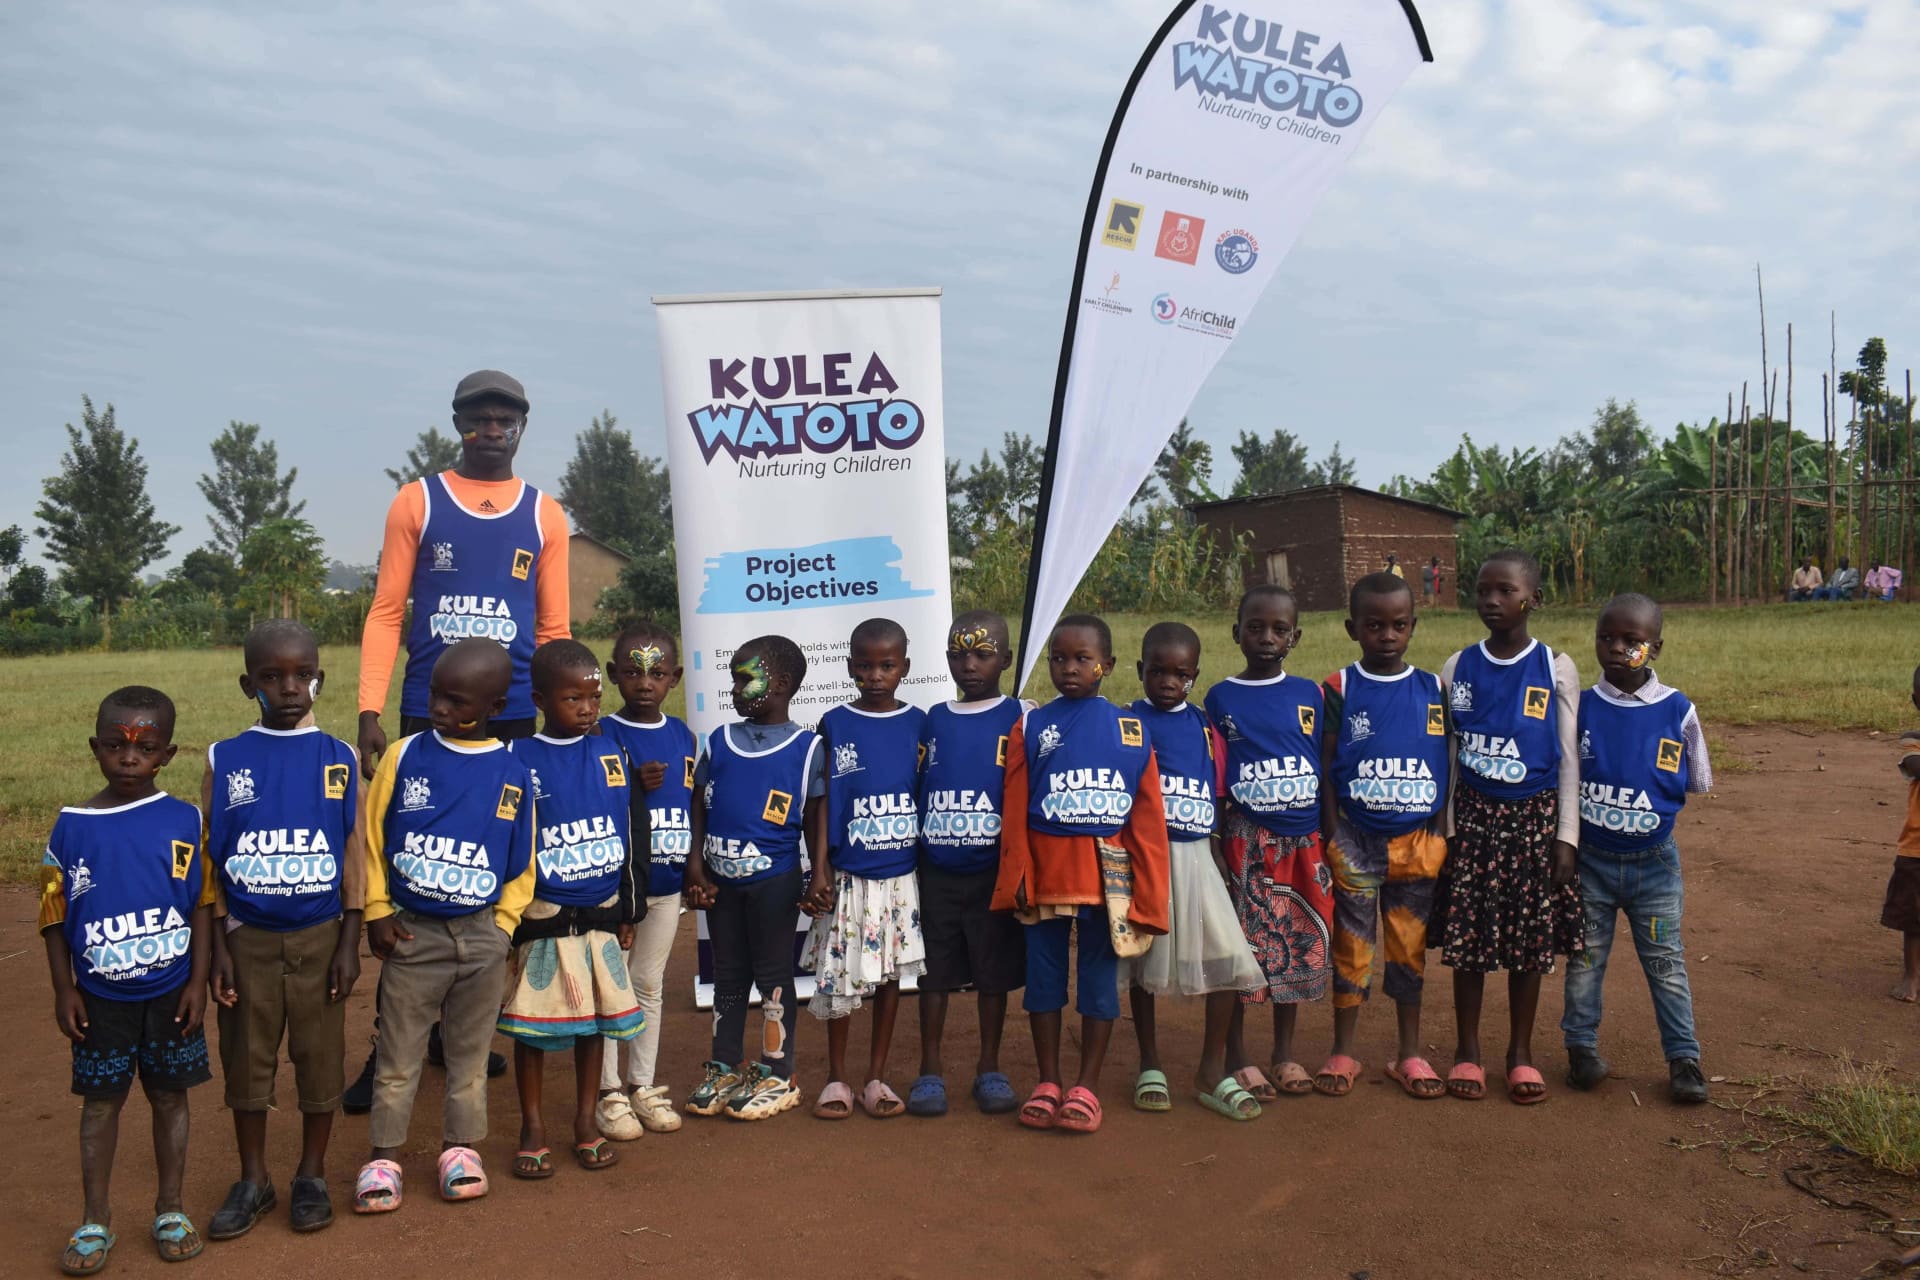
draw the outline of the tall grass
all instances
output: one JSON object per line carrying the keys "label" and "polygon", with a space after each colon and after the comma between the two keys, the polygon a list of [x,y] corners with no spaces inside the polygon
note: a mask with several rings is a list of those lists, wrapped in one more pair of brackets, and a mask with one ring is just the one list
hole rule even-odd
{"label": "tall grass", "polygon": [[1920,1091],[1894,1078],[1887,1067],[1841,1060],[1834,1080],[1810,1086],[1807,1098],[1797,1106],[1773,1108],[1768,1114],[1819,1134],[1860,1157],[1879,1170],[1910,1177],[1920,1175]]}

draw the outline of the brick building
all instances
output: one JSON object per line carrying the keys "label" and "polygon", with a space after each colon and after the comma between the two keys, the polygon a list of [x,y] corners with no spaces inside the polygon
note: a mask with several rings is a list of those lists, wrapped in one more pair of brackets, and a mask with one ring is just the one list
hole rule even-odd
{"label": "brick building", "polygon": [[569,587],[571,622],[580,623],[590,619],[602,592],[618,584],[621,573],[631,557],[586,533],[576,530],[569,537]]}
{"label": "brick building", "polygon": [[1245,586],[1274,583],[1293,590],[1302,610],[1345,610],[1348,587],[1365,574],[1386,568],[1386,555],[1394,554],[1416,595],[1421,589],[1420,567],[1438,555],[1443,573],[1440,602],[1449,605],[1455,600],[1457,558],[1455,525],[1462,513],[1345,484],[1317,486],[1275,495],[1227,499],[1197,504],[1191,509],[1199,524],[1223,542],[1247,534],[1243,571]]}

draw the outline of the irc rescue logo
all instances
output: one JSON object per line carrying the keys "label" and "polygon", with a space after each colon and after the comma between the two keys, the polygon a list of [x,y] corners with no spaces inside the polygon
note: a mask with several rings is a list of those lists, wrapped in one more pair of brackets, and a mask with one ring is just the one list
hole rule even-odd
{"label": "irc rescue logo", "polygon": [[1297,708],[1299,726],[1302,733],[1311,738],[1315,732],[1316,718],[1315,708],[1300,704]]}
{"label": "irc rescue logo", "polygon": [[793,800],[792,794],[770,789],[763,812],[763,820],[778,825],[785,825],[788,820]]}
{"label": "irc rescue logo", "polygon": [[1154,256],[1190,265],[1195,264],[1201,245],[1201,239],[1205,224],[1204,218],[1169,211],[1164,214]]}
{"label": "irc rescue logo", "polygon": [[606,777],[606,784],[610,787],[625,787],[627,784],[621,757],[615,753],[598,757]]}
{"label": "irc rescue logo", "polygon": [[1136,247],[1140,223],[1144,215],[1144,205],[1116,198],[1110,201],[1109,207],[1101,238],[1103,244],[1130,251]]}
{"label": "irc rescue logo", "polygon": [[172,878],[183,881],[188,877],[197,850],[194,843],[176,840],[171,842],[172,866]]}
{"label": "irc rescue logo", "polygon": [[1144,741],[1142,722],[1138,719],[1123,717],[1118,720],[1120,736],[1122,745],[1130,747],[1141,747]]}
{"label": "irc rescue logo", "polygon": [[496,809],[496,817],[503,820],[512,821],[516,819],[523,797],[523,788],[507,782],[503,787]]}
{"label": "irc rescue logo", "polygon": [[323,766],[323,792],[326,799],[333,800],[345,799],[350,773],[350,766],[341,764]]}
{"label": "irc rescue logo", "polygon": [[1524,692],[1523,713],[1528,718],[1544,720],[1550,706],[1551,692],[1547,688],[1528,686]]}
{"label": "irc rescue logo", "polygon": [[996,765],[1004,767],[1006,763],[1009,740],[1009,735],[999,735],[996,746]]}
{"label": "irc rescue logo", "polygon": [[683,757],[684,763],[684,785],[691,790],[695,784],[695,776],[696,762],[694,756]]}
{"label": "irc rescue logo", "polygon": [[511,569],[512,578],[523,581],[528,579],[535,558],[533,552],[529,550],[516,548],[513,554]]}
{"label": "irc rescue logo", "polygon": [[1445,736],[1445,721],[1443,708],[1441,704],[1428,704],[1426,719],[1426,733],[1430,736]]}
{"label": "irc rescue logo", "polygon": [[1658,741],[1656,767],[1663,771],[1677,774],[1680,770],[1682,759],[1683,743],[1663,738]]}

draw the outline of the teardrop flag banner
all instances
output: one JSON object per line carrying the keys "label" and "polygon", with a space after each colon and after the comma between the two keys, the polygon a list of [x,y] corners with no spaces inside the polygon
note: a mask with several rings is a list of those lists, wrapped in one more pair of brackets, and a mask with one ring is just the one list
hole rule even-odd
{"label": "teardrop flag banner", "polygon": [[[1212,369],[1230,345],[1323,194],[1416,64],[1433,58],[1412,0],[1255,0],[1230,5],[1184,1],[1167,17],[1132,73],[1108,131],[1085,214],[1050,418],[1021,634],[1021,689],[1043,650],[1046,635]],[[1337,306],[1337,300],[1301,298],[1302,307]]]}

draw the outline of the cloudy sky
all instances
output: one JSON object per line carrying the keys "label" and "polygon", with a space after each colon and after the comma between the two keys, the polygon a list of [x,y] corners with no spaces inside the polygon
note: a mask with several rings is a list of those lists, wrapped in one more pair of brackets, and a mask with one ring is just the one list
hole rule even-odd
{"label": "cloudy sky", "polygon": [[[382,475],[419,430],[447,419],[451,386],[468,369],[497,365],[524,379],[535,407],[521,471],[551,486],[592,413],[611,407],[648,453],[664,451],[652,293],[926,284],[943,286],[948,450],[969,457],[1008,430],[1043,433],[1080,220],[1100,142],[1120,89],[1168,0],[653,4],[611,0],[332,5],[72,3],[0,5],[0,374],[10,398],[0,522],[26,524],[87,392],[141,440],[176,556],[204,540],[206,442],[231,419],[258,422],[276,441],[335,557],[370,561],[391,487]],[[1321,208],[1191,413],[1220,456],[1239,430],[1287,427],[1321,453],[1338,440],[1369,484],[1432,467],[1460,436],[1538,446],[1583,425],[1606,396],[1636,399],[1649,422],[1703,421],[1760,368],[1752,268],[1764,263],[1776,360],[1795,322],[1803,423],[1836,311],[1842,367],[1868,335],[1887,338],[1896,370],[1920,361],[1914,174],[1920,171],[1920,2],[1811,0],[1419,0],[1438,60],[1415,74]]]}

